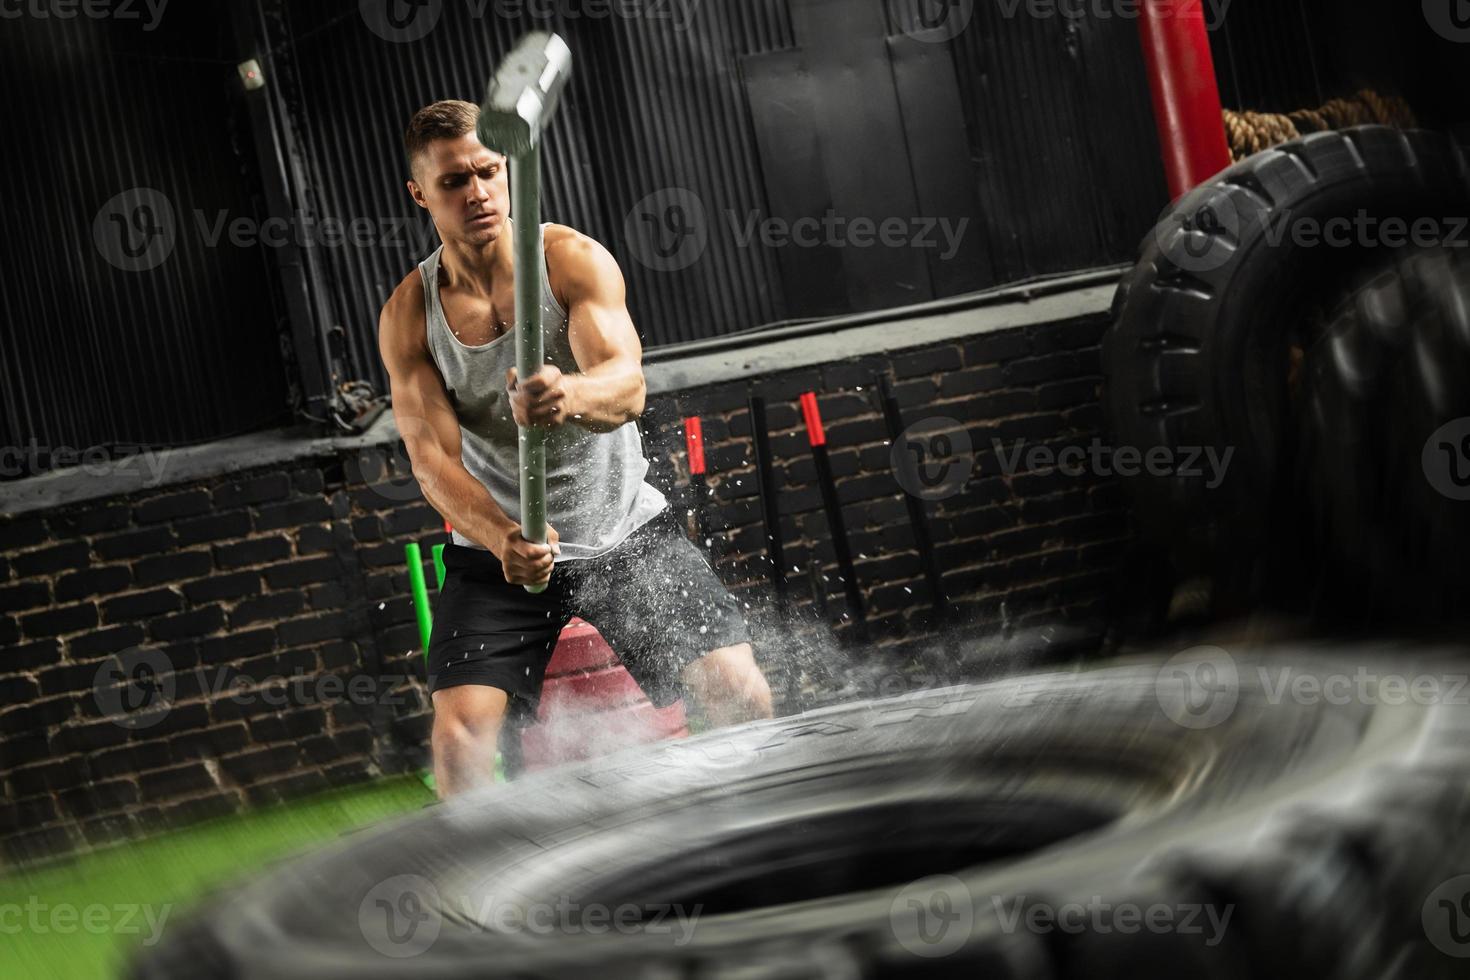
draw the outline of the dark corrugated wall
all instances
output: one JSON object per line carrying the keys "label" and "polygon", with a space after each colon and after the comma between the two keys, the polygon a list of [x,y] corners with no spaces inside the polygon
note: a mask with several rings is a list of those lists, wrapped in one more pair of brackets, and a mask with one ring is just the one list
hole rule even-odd
{"label": "dark corrugated wall", "polygon": [[[699,16],[686,34],[656,21],[619,19],[557,24],[576,54],[574,75],[543,159],[544,219],[571,224],[615,249],[630,280],[630,304],[649,344],[709,336],[778,319],[780,308],[771,256],[713,242],[711,259],[674,274],[656,273],[631,260],[622,246],[626,213],[635,202],[665,187],[691,188],[714,208],[759,206],[762,191],[731,54],[746,43],[779,44],[782,18],[751,5],[732,15]],[[278,82],[289,85],[322,214],[402,230],[368,248],[336,249],[325,258],[355,363],[362,376],[384,384],[374,342],[376,313],[394,285],[439,242],[426,214],[414,205],[405,188],[406,168],[401,152],[402,130],[414,110],[440,97],[479,101],[494,59],[524,33],[545,24],[493,15],[493,4],[479,17],[473,3],[445,4],[435,29],[418,42],[392,43],[374,34],[356,13],[344,17],[337,4],[271,3]]]}
{"label": "dark corrugated wall", "polygon": [[[0,21],[0,126],[6,134],[6,198],[0,219],[5,255],[0,334],[0,466],[6,479],[47,467],[52,448],[82,450],[134,443],[157,447],[200,441],[277,422],[287,415],[286,386],[266,260],[259,250],[205,246],[195,214],[252,215],[249,134],[242,121],[232,43],[203,6],[170,5],[151,31],[145,5],[132,5],[142,20],[21,16]],[[173,209],[174,248],[162,260],[165,238],[132,262],[122,250],[124,232],[140,247],[167,219],[131,205],[98,216],[114,196],[139,186],[160,190]]]}
{"label": "dark corrugated wall", "polygon": [[[423,38],[387,41],[336,3],[268,0],[278,83],[288,85],[323,216],[405,224],[406,233],[368,248],[334,249],[325,259],[358,372],[383,385],[373,340],[378,308],[403,275],[439,243],[429,223],[406,195],[400,131],[415,108],[440,97],[479,99],[493,60],[527,30],[551,27],[568,38],[576,58],[574,78],[545,155],[545,218],[576,226],[612,248],[629,279],[631,309],[649,347],[711,337],[789,318],[797,307],[783,282],[776,248],[738,243],[731,216],[772,213],[743,72],[749,56],[792,49],[797,43],[787,0],[699,4],[687,24],[665,16],[533,19],[499,16],[495,4],[447,3],[423,8],[439,19]],[[1119,19],[1079,24],[1072,18],[1002,18],[977,3],[974,22],[953,44],[953,87],[958,88],[975,202],[971,234],[983,235],[981,267],[961,280],[968,289],[1126,259],[1165,199],[1133,24]],[[703,258],[687,266],[650,268],[629,235],[630,215],[649,195],[673,188],[691,191],[704,206],[709,237]],[[914,26],[912,7],[882,0],[844,0],[882,9],[890,35]],[[678,14],[686,3],[646,3],[640,9]]]}
{"label": "dark corrugated wall", "polygon": [[[758,213],[789,217],[830,206],[822,188],[854,138],[837,123],[866,121],[874,105],[842,104],[840,84],[806,77],[809,64],[832,62],[809,32],[814,9],[846,3],[880,26],[860,61],[870,73],[889,73],[903,125],[887,131],[908,153],[890,153],[918,208],[955,207],[973,222],[963,268],[916,267],[915,296],[937,295],[1128,259],[1165,199],[1133,19],[1119,16],[1026,16],[1027,4],[914,0],[642,0],[640,17],[589,18],[590,1],[526,2],[519,7],[563,11],[551,21],[504,17],[504,0],[235,1],[260,4],[276,69],[267,82],[282,94],[308,187],[292,189],[313,217],[366,223],[366,242],[314,246],[312,266],[346,340],[345,374],[385,387],[375,348],[375,315],[391,288],[438,240],[403,188],[400,131],[414,108],[441,96],[478,100],[493,60],[527,29],[553,27],[569,37],[577,58],[575,77],[547,153],[547,214],[609,244],[629,275],[631,309],[650,347],[727,334],[819,311],[854,309],[864,296],[825,280],[854,276],[851,260],[738,243],[723,215]],[[195,216],[264,217],[252,133],[234,67],[249,45],[231,38],[222,9],[171,3],[155,30],[125,19],[6,19],[0,32],[0,66],[12,191],[0,221],[8,257],[0,306],[0,448],[186,443],[279,422],[289,401],[279,342],[287,334],[273,249],[208,244]],[[1212,39],[1225,105],[1282,110],[1312,105],[1365,84],[1403,93],[1429,122],[1464,120],[1463,46],[1426,32],[1418,4],[1333,5],[1329,0],[1234,0]],[[130,272],[108,263],[92,232],[99,210],[120,191],[154,186],[175,207],[175,248],[157,268]],[[704,205],[710,238],[702,260],[686,264],[640,261],[638,203],[671,187],[689,191]],[[825,113],[809,122],[839,136],[837,154],[795,181],[784,142],[804,128],[772,117],[782,96],[775,70],[791,71]],[[971,20],[947,44],[915,45],[919,10],[968,12]],[[398,15],[436,14],[435,28],[420,39],[397,44],[368,25],[390,8]],[[102,230],[118,246],[129,222],[148,219],[135,200]],[[872,294],[880,307],[894,302],[906,279]]]}

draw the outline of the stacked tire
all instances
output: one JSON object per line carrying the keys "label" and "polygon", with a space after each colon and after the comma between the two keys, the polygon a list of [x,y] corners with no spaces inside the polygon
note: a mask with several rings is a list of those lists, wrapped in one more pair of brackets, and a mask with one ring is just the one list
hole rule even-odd
{"label": "stacked tire", "polygon": [[1208,577],[1228,605],[1253,606],[1265,589],[1280,586],[1263,578],[1261,560],[1297,532],[1301,403],[1294,361],[1319,343],[1331,313],[1360,281],[1393,261],[1396,250],[1385,228],[1423,224],[1454,234],[1456,216],[1470,215],[1470,167],[1463,149],[1443,134],[1371,126],[1304,137],[1244,159],[1183,197],[1145,239],[1136,265],[1124,278],[1115,297],[1113,326],[1104,342],[1105,398],[1113,444],[1188,460],[1205,451],[1230,460],[1223,482],[1214,488],[1194,475],[1144,475],[1130,481],[1141,529],[1171,563],[1177,580]]}

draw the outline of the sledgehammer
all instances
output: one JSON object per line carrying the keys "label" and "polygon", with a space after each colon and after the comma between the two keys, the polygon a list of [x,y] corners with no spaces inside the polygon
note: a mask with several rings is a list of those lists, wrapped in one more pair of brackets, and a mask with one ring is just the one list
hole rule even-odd
{"label": "sledgehammer", "polygon": [[[544,361],[541,300],[544,255],[540,224],[540,148],[571,71],[571,51],[563,39],[554,33],[538,32],[526,35],[499,66],[490,81],[480,111],[476,134],[483,145],[509,157],[514,246],[517,378],[528,378],[540,371]],[[521,519],[522,533],[527,541],[542,544],[547,542],[545,430],[535,426],[519,429]],[[527,592],[541,593],[547,585],[526,585]]]}

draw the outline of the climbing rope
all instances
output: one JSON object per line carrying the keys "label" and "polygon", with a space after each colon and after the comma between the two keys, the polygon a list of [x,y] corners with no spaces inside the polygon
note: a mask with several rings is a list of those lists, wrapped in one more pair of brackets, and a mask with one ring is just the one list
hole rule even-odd
{"label": "climbing rope", "polygon": [[1404,100],[1396,96],[1385,96],[1366,88],[1347,98],[1335,98],[1316,109],[1304,109],[1285,114],[1229,110],[1222,110],[1233,161],[1305,134],[1368,124],[1380,124],[1401,128],[1413,128],[1418,124],[1412,111]]}

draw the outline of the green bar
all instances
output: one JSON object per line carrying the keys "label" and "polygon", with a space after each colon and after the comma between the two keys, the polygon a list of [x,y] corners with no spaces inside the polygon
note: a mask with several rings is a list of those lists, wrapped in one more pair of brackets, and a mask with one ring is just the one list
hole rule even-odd
{"label": "green bar", "polygon": [[444,544],[433,545],[433,547],[431,551],[436,572],[437,588],[442,591],[445,582],[446,572],[443,559],[443,555],[445,548]]}
{"label": "green bar", "polygon": [[405,552],[412,596],[422,644],[426,657],[430,642],[432,623],[432,613],[428,599],[420,546],[416,542],[405,545]]}

